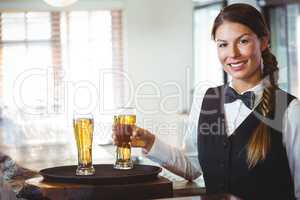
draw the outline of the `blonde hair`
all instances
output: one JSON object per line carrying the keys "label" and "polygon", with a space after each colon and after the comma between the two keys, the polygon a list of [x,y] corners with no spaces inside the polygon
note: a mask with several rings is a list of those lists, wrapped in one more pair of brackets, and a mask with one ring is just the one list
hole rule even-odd
{"label": "blonde hair", "polygon": [[[265,88],[263,92],[262,100],[257,110],[263,117],[268,118],[271,116],[274,111],[275,99],[275,90],[278,88],[277,83],[277,77],[276,73],[278,72],[277,61],[274,55],[270,51],[268,47],[262,54],[264,67],[263,72],[263,77],[269,76],[270,81],[270,85]],[[254,131],[247,145],[247,162],[249,168],[253,168],[260,161],[264,160],[266,157],[271,145],[270,138],[269,129],[265,123],[260,122],[258,126]]]}

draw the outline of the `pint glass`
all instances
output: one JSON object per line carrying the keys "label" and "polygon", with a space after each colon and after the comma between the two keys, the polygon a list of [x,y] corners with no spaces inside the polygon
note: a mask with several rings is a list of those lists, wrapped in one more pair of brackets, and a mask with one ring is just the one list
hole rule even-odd
{"label": "pint glass", "polygon": [[129,169],[133,168],[133,163],[131,157],[131,142],[130,137],[132,134],[132,132],[136,122],[136,115],[135,108],[129,107],[120,108],[118,112],[114,117],[114,124],[116,125],[120,125],[121,129],[119,134],[118,132],[117,136],[119,141],[119,143],[116,148],[116,161],[114,167],[116,169]]}
{"label": "pint glass", "polygon": [[92,164],[92,151],[93,135],[93,131],[94,123],[93,118],[91,114],[84,115],[78,114],[74,114],[73,123],[75,138],[77,146],[78,158],[78,164],[76,172],[76,175],[93,175],[95,174],[95,170]]}

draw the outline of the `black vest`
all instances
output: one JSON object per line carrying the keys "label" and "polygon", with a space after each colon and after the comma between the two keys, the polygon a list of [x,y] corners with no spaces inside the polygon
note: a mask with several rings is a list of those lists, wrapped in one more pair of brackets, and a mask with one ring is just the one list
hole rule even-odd
{"label": "black vest", "polygon": [[[234,132],[231,136],[228,137],[225,128],[224,101],[224,89],[226,86],[215,87],[208,89],[203,100],[198,126],[198,153],[200,165],[202,167],[206,188],[207,194],[229,193],[247,200],[260,200],[275,199],[286,200],[295,199],[293,181],[290,172],[288,163],[287,154],[282,142],[282,120],[284,112],[294,97],[279,89],[275,93],[275,111],[270,119],[263,118],[254,110],[242,123]],[[271,142],[271,145],[265,161],[260,161],[255,167],[249,169],[246,160],[247,144],[254,130],[261,121],[268,125]]]}

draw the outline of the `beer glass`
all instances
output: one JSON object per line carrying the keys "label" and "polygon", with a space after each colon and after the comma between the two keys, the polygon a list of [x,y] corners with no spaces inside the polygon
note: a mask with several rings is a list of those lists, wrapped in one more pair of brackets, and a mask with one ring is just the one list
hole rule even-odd
{"label": "beer glass", "polygon": [[74,114],[73,121],[73,125],[76,143],[77,144],[78,160],[78,164],[76,172],[76,175],[93,175],[95,174],[95,170],[92,164],[92,153],[93,133],[94,123],[92,114]]}
{"label": "beer glass", "polygon": [[116,125],[120,125],[121,130],[118,131],[120,131],[117,135],[119,142],[116,148],[116,159],[114,167],[116,169],[132,169],[133,167],[133,163],[131,157],[131,142],[130,137],[132,134],[132,132],[136,122],[136,113],[135,108],[131,107],[124,107],[119,109],[117,114],[114,117],[114,124]]}

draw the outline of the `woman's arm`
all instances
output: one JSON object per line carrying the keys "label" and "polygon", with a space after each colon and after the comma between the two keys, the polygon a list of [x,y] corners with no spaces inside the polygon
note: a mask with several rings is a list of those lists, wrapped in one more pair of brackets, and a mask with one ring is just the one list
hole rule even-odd
{"label": "woman's arm", "polygon": [[[174,173],[188,180],[193,180],[200,176],[200,170],[192,164],[192,162],[189,157],[185,155],[185,151],[181,149],[173,147],[160,139],[150,132],[148,130],[137,127],[134,127],[133,133],[131,137],[131,145],[134,147],[141,147],[145,156],[169,170]],[[118,144],[120,138],[129,131],[126,132],[126,128],[121,125],[113,125],[113,140],[114,144]],[[197,149],[197,147],[193,147],[189,152],[194,149]],[[197,151],[192,154],[197,156]],[[190,142],[190,139],[185,141]],[[195,160],[198,162],[198,159]]]}
{"label": "woman's arm", "polygon": [[297,98],[290,103],[290,104],[288,108],[285,113],[283,127],[283,143],[285,144],[288,158],[289,162],[289,165],[294,182],[295,194],[297,200],[300,200],[300,120],[299,116],[300,110],[300,102]]}
{"label": "woman's arm", "polygon": [[[169,145],[167,141],[163,141],[154,134],[144,129],[135,126],[132,137],[132,146],[137,147],[141,147],[145,156],[169,170],[174,173],[188,180],[193,180],[200,176],[202,172],[198,159],[197,136],[197,131],[198,121],[202,103],[203,97],[208,87],[199,88],[195,90],[192,107],[187,124],[185,124],[185,127],[183,143],[181,148],[177,148]],[[120,125],[113,125],[113,140],[114,144],[118,144],[118,134],[122,134],[127,131]]]}
{"label": "woman's arm", "polygon": [[148,158],[159,164],[175,174],[176,174],[188,180],[193,180],[199,177],[201,174],[200,170],[193,163],[191,159],[187,156],[183,150],[173,147],[167,144],[158,138],[156,138],[155,142],[150,152],[144,152],[147,158]]}
{"label": "woman's arm", "polygon": [[202,172],[198,159],[197,134],[198,121],[202,102],[204,94],[206,93],[207,87],[199,88],[195,90],[193,102],[188,120],[184,127],[184,132],[183,143],[181,148],[175,148],[167,144],[167,142],[163,141],[158,138],[156,138],[154,143],[150,151],[144,151],[145,155],[152,160],[158,163],[167,169],[176,174],[188,180],[193,180],[200,176]]}

